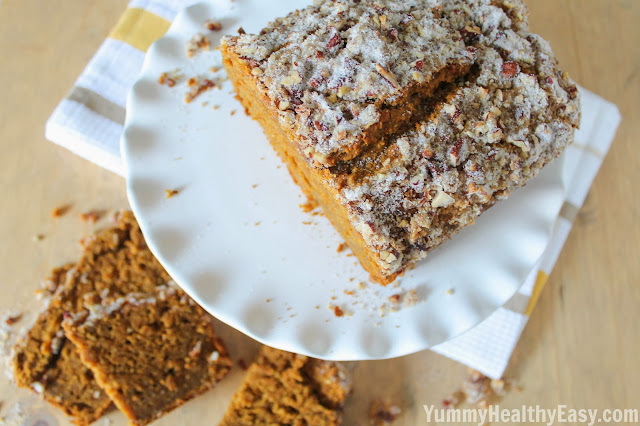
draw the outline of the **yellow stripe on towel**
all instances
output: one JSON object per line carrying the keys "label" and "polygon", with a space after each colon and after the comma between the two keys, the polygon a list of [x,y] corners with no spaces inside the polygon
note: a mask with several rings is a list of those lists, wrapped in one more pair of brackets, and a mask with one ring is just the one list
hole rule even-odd
{"label": "yellow stripe on towel", "polygon": [[528,316],[530,316],[535,307],[545,285],[548,279],[548,274],[542,271],[539,271],[534,286],[525,314]]}
{"label": "yellow stripe on towel", "polygon": [[151,44],[164,35],[170,26],[170,22],[158,16],[143,9],[135,8],[128,8],[121,17],[116,26],[109,36],[110,38],[124,42],[144,52],[148,49]]}

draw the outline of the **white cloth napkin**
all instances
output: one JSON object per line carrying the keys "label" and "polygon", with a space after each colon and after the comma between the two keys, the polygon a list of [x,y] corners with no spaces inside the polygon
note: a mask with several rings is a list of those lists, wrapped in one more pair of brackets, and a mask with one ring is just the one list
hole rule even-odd
{"label": "white cloth napkin", "polygon": [[[120,139],[123,129],[127,93],[135,81],[142,66],[146,49],[169,28],[171,22],[180,9],[194,2],[193,0],[133,0],[109,37],[104,42],[76,82],[69,95],[61,101],[48,121],[46,127],[46,138],[105,168],[123,176],[124,169],[120,153]],[[564,177],[567,188],[566,200],[556,224],[551,240],[540,262],[514,297],[482,323],[459,337],[431,349],[469,366],[492,378],[502,377],[517,342],[565,242],[577,213],[582,206],[592,183],[613,140],[621,118],[617,107],[587,90],[581,89],[583,113],[581,127],[574,144],[567,149]]]}

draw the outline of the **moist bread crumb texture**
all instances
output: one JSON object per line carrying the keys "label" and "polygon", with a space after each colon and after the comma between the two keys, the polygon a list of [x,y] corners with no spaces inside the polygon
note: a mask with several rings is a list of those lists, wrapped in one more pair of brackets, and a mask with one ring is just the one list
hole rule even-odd
{"label": "moist bread crumb texture", "polygon": [[327,426],[341,424],[341,409],[347,396],[351,391],[351,385],[346,370],[341,363],[323,361],[279,350],[264,346],[255,361],[249,368],[241,388],[236,392],[220,426],[287,425],[305,426],[310,425]]}
{"label": "moist bread crumb texture", "polygon": [[[60,408],[79,425],[89,424],[102,416],[111,405],[111,401],[94,380],[93,374],[82,362],[72,343],[65,338],[61,324],[64,312],[57,303],[52,303],[37,319],[35,323],[14,349],[14,379],[19,386],[29,388],[42,396],[48,402]],[[54,288],[62,289],[66,280],[67,274],[74,265],[70,264],[63,267],[55,269],[48,280]]]}
{"label": "moist bread crumb texture", "polygon": [[107,304],[88,305],[88,310],[64,321],[65,334],[76,345],[83,361],[93,372],[97,381],[115,404],[134,424],[143,425],[152,421],[212,387],[228,373],[232,364],[224,345],[215,335],[209,316],[185,294],[173,286],[158,288],[156,294],[131,294]]}
{"label": "moist bread crumb texture", "polygon": [[223,38],[222,49],[225,66],[240,99],[252,116],[261,123],[274,148],[285,161],[295,181],[312,201],[319,204],[374,280],[386,285],[497,202],[507,198],[512,190],[524,185],[571,143],[580,118],[579,94],[574,83],[560,68],[547,42],[529,31],[525,5],[520,0],[421,0],[377,2],[370,0],[326,0],[273,22],[259,34]]}
{"label": "moist bread crumb texture", "polygon": [[[83,239],[84,253],[77,263],[56,269],[49,280],[56,291],[49,305],[23,339],[16,345],[13,366],[17,384],[40,393],[47,401],[62,408],[77,424],[84,425],[96,420],[115,402],[134,424],[144,424],[181,404],[212,386],[229,371],[231,363],[224,345],[215,335],[209,317],[187,296],[173,285],[170,277],[148,249],[136,220],[130,211],[118,214],[116,226]],[[156,378],[161,389],[149,394],[147,381]],[[101,375],[97,382],[94,373]],[[73,337],[78,347],[68,338]]]}

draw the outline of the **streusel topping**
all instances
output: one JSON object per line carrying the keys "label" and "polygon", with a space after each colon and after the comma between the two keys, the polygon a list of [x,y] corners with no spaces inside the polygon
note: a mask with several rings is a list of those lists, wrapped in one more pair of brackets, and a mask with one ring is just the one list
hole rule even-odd
{"label": "streusel topping", "polygon": [[[460,25],[471,26],[481,29],[477,37],[477,76],[473,79],[459,82],[453,89],[451,96],[434,110],[424,123],[396,140],[380,156],[362,161],[362,167],[377,171],[358,180],[350,179],[347,184],[338,180],[332,183],[341,187],[342,202],[348,206],[351,219],[368,244],[380,253],[381,267],[391,273],[397,272],[410,262],[424,257],[428,251],[450,237],[451,232],[471,223],[486,209],[537,174],[540,169],[558,155],[572,139],[580,117],[579,97],[575,86],[564,72],[560,70],[548,44],[541,37],[516,29],[526,27],[526,20],[521,20],[508,29],[510,18],[501,8],[485,5],[471,10],[477,13],[461,14]],[[482,5],[489,2],[450,1],[443,13],[469,4]]]}
{"label": "streusel topping", "polygon": [[468,67],[475,59],[474,49],[468,49],[460,32],[440,11],[443,2],[438,0],[392,0],[384,1],[362,0],[322,0],[307,8],[293,13],[272,23],[258,35],[243,34],[238,37],[228,37],[222,40],[253,67],[253,74],[266,89],[275,108],[280,110],[280,123],[299,135],[300,150],[317,163],[326,165],[329,158],[337,152],[348,149],[362,132],[379,121],[381,109],[396,105],[411,88],[430,81],[436,74],[449,66]]}

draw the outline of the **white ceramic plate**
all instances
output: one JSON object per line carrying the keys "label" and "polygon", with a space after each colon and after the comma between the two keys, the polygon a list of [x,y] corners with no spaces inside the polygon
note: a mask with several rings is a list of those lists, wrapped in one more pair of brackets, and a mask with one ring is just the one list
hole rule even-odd
{"label": "white ceramic plate", "polygon": [[[346,360],[378,359],[399,356],[422,350],[455,337],[488,317],[517,291],[542,254],[563,201],[562,166],[558,160],[523,189],[482,216],[474,227],[467,228],[401,279],[399,287],[368,284],[361,290],[358,284],[367,281],[367,275],[348,252],[335,252],[342,240],[325,217],[304,214],[298,206],[306,201],[263,135],[260,126],[245,115],[226,81],[221,90],[208,91],[188,105],[183,102],[187,77],[212,75],[211,67],[222,66],[219,51],[204,52],[189,59],[184,45],[198,32],[207,34],[215,47],[223,32],[234,32],[240,25],[250,32],[258,31],[269,21],[309,2],[246,0],[223,0],[189,7],[178,16],[168,33],[150,48],[140,77],[130,93],[123,143],[129,200],[151,249],[173,278],[200,304],[220,320],[262,342],[278,348],[325,359]],[[420,303],[382,316],[378,309],[389,296],[415,288]],[[184,76],[174,88],[159,85],[157,81],[160,73],[177,70]],[[225,30],[211,34],[203,28],[207,19],[221,20]],[[338,318],[328,306],[340,306],[347,315]],[[179,194],[167,200],[166,189],[179,189]]]}

